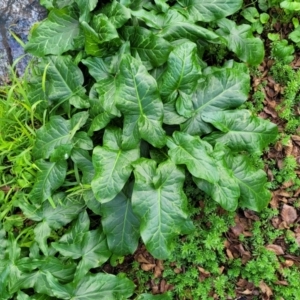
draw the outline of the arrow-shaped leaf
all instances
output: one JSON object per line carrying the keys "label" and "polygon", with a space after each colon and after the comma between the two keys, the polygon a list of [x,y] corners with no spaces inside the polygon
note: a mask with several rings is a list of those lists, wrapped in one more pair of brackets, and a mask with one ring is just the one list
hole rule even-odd
{"label": "arrow-shaped leaf", "polygon": [[60,116],[51,116],[50,121],[36,131],[36,142],[35,146],[33,150],[33,155],[35,159],[45,158],[44,159],[49,158],[51,154],[56,147],[61,145],[70,144],[71,138],[71,125],[69,120],[66,120]]}
{"label": "arrow-shaped leaf", "polygon": [[231,1],[233,0],[215,0],[211,1],[203,0],[176,0],[181,5],[183,9],[179,10],[184,14],[189,15],[192,20],[197,21],[210,22],[215,20],[220,19],[232,14],[237,11],[242,7],[243,1],[239,0]]}
{"label": "arrow-shaped leaf", "polygon": [[246,208],[256,211],[260,211],[267,206],[269,202],[271,197],[271,192],[266,188],[267,180],[265,172],[262,170],[257,170],[252,164],[249,158],[245,156],[241,155],[234,157],[228,154],[227,154],[225,158],[228,166],[232,169],[235,177],[239,185],[241,194],[240,199],[240,206]]}
{"label": "arrow-shaped leaf", "polygon": [[54,295],[60,299],[85,300],[95,300],[104,299],[109,300],[126,299],[130,297],[133,293],[135,285],[130,280],[126,278],[122,278],[109,274],[98,273],[96,274],[90,274],[82,278],[76,285],[73,283],[65,285],[60,284],[48,271],[47,276],[47,281]]}
{"label": "arrow-shaped leaf", "polygon": [[235,111],[222,111],[211,113],[205,113],[202,115],[202,119],[207,122],[212,124],[222,132],[213,132],[204,139],[212,143],[218,142],[229,147],[230,148],[235,151],[240,151],[242,150],[252,152],[261,153],[268,144],[275,141],[278,133],[277,126],[270,122],[254,116],[247,110],[239,110]]}
{"label": "arrow-shaped leaf", "polygon": [[67,170],[67,162],[62,160],[57,162],[49,162],[42,160],[40,160],[35,163],[39,169],[37,176],[36,181],[29,195],[30,199],[33,203],[37,203],[39,204],[43,202],[49,198],[55,190],[57,190],[64,182],[66,176]]}
{"label": "arrow-shaped leaf", "polygon": [[163,98],[166,98],[170,95],[174,93],[182,92],[187,94],[191,94],[194,90],[201,75],[201,69],[197,60],[197,48],[196,44],[188,41],[184,41],[184,42],[176,47],[170,54],[168,60],[168,65],[167,69],[163,75],[160,79],[159,87]]}
{"label": "arrow-shaped leaf", "polygon": [[154,78],[150,76],[146,69],[140,62],[129,55],[124,55],[120,65],[120,72],[117,77],[117,84],[118,88],[117,95],[117,107],[124,115],[123,144],[124,148],[134,148],[139,142],[140,138],[142,138],[154,146],[159,148],[165,145],[165,133],[162,128],[163,112],[163,105],[159,96],[156,82]]}
{"label": "arrow-shaped leaf", "polygon": [[250,25],[244,24],[237,26],[235,22],[227,19],[223,19],[218,22],[218,25],[221,27],[217,31],[218,34],[225,39],[226,39],[228,48],[234,52],[241,60],[250,64],[251,65],[256,65],[260,64],[263,60],[265,54],[263,41],[259,38],[253,36],[252,29]]}
{"label": "arrow-shaped leaf", "polygon": [[26,45],[25,50],[34,55],[39,56],[44,56],[48,54],[59,55],[69,50],[73,50],[77,48],[76,38],[78,38],[80,33],[80,28],[78,18],[76,13],[74,9],[68,8],[64,8],[62,9],[52,9],[49,14],[48,18],[42,22],[38,26],[34,26],[31,33],[31,37]]}
{"label": "arrow-shaped leaf", "polygon": [[219,175],[219,181],[213,184],[205,180],[193,177],[193,179],[199,189],[203,190],[207,194],[209,195],[225,209],[229,211],[235,211],[238,205],[238,200],[240,196],[240,190],[238,182],[234,176],[232,171],[227,165],[224,158],[225,154],[220,144],[216,144],[218,145],[215,147],[213,155],[216,160],[217,166],[217,171]]}
{"label": "arrow-shaped leaf", "polygon": [[120,192],[113,200],[108,203],[104,203],[102,206],[102,217],[101,219],[104,233],[106,234],[107,238],[108,247],[113,253],[121,256],[134,253],[137,247],[140,234],[139,231],[140,223],[138,219],[134,214],[132,210],[131,195],[127,195],[123,192]]}
{"label": "arrow-shaped leaf", "polygon": [[75,281],[77,282],[86,275],[91,268],[95,268],[101,266],[110,257],[111,253],[108,249],[105,236],[100,229],[89,231],[82,235],[81,239],[75,239],[73,243],[59,242],[55,242],[51,245],[64,256],[74,258],[72,259],[77,259],[82,258],[78,265],[75,275]]}
{"label": "arrow-shaped leaf", "polygon": [[182,188],[185,177],[183,170],[175,165],[171,161],[167,161],[161,164],[156,169],[156,162],[152,160],[142,159],[135,164],[134,176],[135,174],[135,182],[132,197],[132,204],[134,213],[139,216],[141,223],[140,229],[142,238],[149,252],[156,258],[163,259],[169,256],[173,237],[180,233],[186,226],[189,222],[185,209],[187,200]]}
{"label": "arrow-shaped leaf", "polygon": [[186,122],[181,125],[181,130],[192,135],[196,135],[211,132],[213,128],[202,119],[202,114],[209,112],[213,112],[225,110],[238,107],[246,101],[248,97],[250,78],[244,66],[235,63],[233,66],[220,68],[221,69],[214,69],[209,73],[204,76],[204,80],[198,86],[192,100],[193,104],[192,115]]}
{"label": "arrow-shaped leaf", "polygon": [[190,172],[194,177],[203,179],[209,182],[214,183],[218,182],[219,178],[217,167],[217,163],[213,157],[213,150],[210,144],[202,140],[198,137],[191,136],[185,133],[175,131],[173,134],[173,138],[168,138],[167,143],[169,149],[168,153],[174,163],[179,164],[185,164]]}
{"label": "arrow-shaped leaf", "polygon": [[133,169],[131,164],[140,157],[139,148],[127,150],[123,150],[121,145],[122,143],[122,134],[121,129],[111,128],[106,130],[103,139],[103,146],[95,147],[93,153],[93,164],[96,172],[91,184],[96,199],[102,203],[112,200],[122,189],[129,177]]}

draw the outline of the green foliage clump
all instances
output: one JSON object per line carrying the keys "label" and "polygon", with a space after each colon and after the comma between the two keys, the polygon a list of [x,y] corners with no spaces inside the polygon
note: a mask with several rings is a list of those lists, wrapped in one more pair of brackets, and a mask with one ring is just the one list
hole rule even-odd
{"label": "green foliage clump", "polygon": [[[215,276],[214,290],[225,297],[222,287],[227,279],[226,275],[218,275],[217,257],[225,261],[220,234],[228,229],[228,224],[208,206],[201,213],[207,222],[208,231],[192,223],[190,206],[184,187],[185,178],[191,178],[198,191],[203,192],[224,209],[234,211],[239,207],[260,211],[267,205],[270,199],[265,172],[255,164],[249,156],[260,156],[265,148],[277,138],[277,126],[257,117],[245,109],[238,109],[247,100],[250,87],[250,78],[247,65],[257,66],[265,56],[262,40],[253,36],[251,26],[246,24],[239,25],[227,18],[242,7],[243,1],[226,0],[218,4],[202,1],[111,1],[83,0],[63,1],[46,0],[41,2],[50,10],[47,19],[33,27],[25,51],[36,56],[34,65],[26,78],[26,100],[19,103],[30,112],[16,118],[16,124],[25,132],[21,135],[28,153],[17,153],[10,162],[9,171],[13,175],[23,172],[17,183],[21,191],[14,197],[6,214],[11,225],[1,226],[1,242],[4,246],[0,269],[0,279],[3,298],[16,297],[24,299],[56,298],[61,299],[127,299],[134,294],[134,283],[121,275],[104,274],[101,266],[110,259],[113,265],[125,255],[134,253],[141,239],[150,253],[159,260],[171,257],[176,237],[194,232],[182,246],[182,259],[194,258],[194,262],[210,268]],[[204,59],[211,46],[216,44],[230,51],[235,60],[226,60],[222,66],[208,65]],[[196,254],[197,237],[202,239],[203,255]],[[188,278],[193,281],[198,275],[197,269],[191,268]],[[213,283],[208,281],[196,293],[197,297]],[[136,299],[159,299],[151,295],[138,294]],[[6,172],[4,176],[7,185],[13,178]],[[33,111],[43,117],[36,120]],[[17,213],[24,218],[23,227]],[[162,295],[160,299],[168,299],[169,295]],[[233,294],[231,287],[227,293]]]}

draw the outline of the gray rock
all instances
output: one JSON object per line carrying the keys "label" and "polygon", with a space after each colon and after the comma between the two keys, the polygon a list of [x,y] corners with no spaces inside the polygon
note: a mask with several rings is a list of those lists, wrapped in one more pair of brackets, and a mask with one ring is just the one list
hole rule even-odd
{"label": "gray rock", "polygon": [[[41,7],[38,0],[0,0],[0,84],[6,82],[8,67],[10,65],[19,57],[25,53],[22,48],[15,39],[11,36],[10,31],[14,32],[23,42],[26,42],[29,31],[32,25],[38,21],[44,19],[47,14],[45,9]],[[17,72],[20,76],[23,73],[30,58],[28,54],[26,57],[20,61],[17,67]]]}

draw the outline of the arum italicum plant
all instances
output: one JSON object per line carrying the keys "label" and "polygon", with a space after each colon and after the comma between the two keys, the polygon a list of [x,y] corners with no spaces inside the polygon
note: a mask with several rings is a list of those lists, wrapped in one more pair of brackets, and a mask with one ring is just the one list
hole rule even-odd
{"label": "arum italicum plant", "polygon": [[[28,97],[32,104],[43,101],[37,108],[46,114],[45,123],[36,131],[36,141],[32,154],[39,171],[31,192],[15,203],[27,218],[35,221],[34,240],[29,248],[31,267],[22,265],[16,280],[8,279],[8,291],[13,292],[30,287],[40,294],[63,299],[98,299],[101,295],[107,299],[127,299],[133,292],[133,284],[127,279],[95,272],[112,255],[123,256],[134,252],[137,248],[140,237],[150,253],[156,258],[163,259],[169,256],[174,235],[191,233],[193,225],[187,212],[187,199],[183,189],[186,173],[190,173],[197,186],[225,209],[232,211],[239,206],[259,211],[270,201],[270,194],[266,188],[266,174],[254,166],[248,156],[253,153],[258,154],[277,137],[276,125],[252,115],[248,110],[237,109],[248,99],[250,80],[247,65],[258,65],[264,57],[263,44],[259,38],[252,36],[250,25],[239,25],[227,18],[242,7],[243,1],[166,0],[146,1],[127,0],[99,2],[95,0],[41,1],[49,10],[48,18],[32,28],[26,50],[37,57],[28,85]],[[225,44],[234,54],[235,60],[229,60],[221,67],[206,65],[205,56],[211,43]],[[49,273],[44,259],[51,267],[55,263],[66,271]],[[98,220],[99,226],[90,228],[90,217]],[[18,262],[25,259],[21,254],[13,259]],[[25,280],[25,276],[34,276],[31,282]],[[67,225],[68,231],[60,230]]]}

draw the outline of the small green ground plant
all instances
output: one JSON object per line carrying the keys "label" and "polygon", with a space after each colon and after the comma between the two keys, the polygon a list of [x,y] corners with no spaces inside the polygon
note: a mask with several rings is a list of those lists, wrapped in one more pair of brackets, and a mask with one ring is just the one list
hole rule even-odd
{"label": "small green ground plant", "polygon": [[[217,4],[205,1],[184,0],[172,1],[145,1],[125,0],[104,2],[75,0],[62,1],[42,0],[49,12],[48,18],[32,28],[25,50],[36,56],[35,64],[27,78],[26,95],[29,102],[43,118],[35,128],[34,145],[28,152],[34,163],[35,181],[30,190],[21,191],[11,202],[31,224],[24,238],[5,229],[1,229],[3,252],[0,268],[1,295],[2,299],[100,299],[168,299],[168,295],[156,296],[134,293],[134,283],[123,276],[102,273],[101,266],[109,259],[113,260],[136,251],[140,238],[154,258],[163,259],[170,257],[174,238],[180,234],[187,234],[195,231],[183,186],[187,177],[192,178],[198,189],[205,193],[225,209],[231,211],[241,207],[259,211],[267,205],[270,199],[265,172],[252,163],[248,155],[261,155],[265,147],[277,138],[276,125],[255,116],[247,110],[238,108],[247,100],[250,87],[250,78],[247,65],[258,65],[265,55],[262,40],[253,36],[251,26],[246,24],[239,25],[227,18],[242,7],[243,1],[227,1]],[[204,57],[211,44],[219,44],[228,48],[234,58],[217,67],[206,63]],[[208,236],[206,248],[216,249],[219,238]],[[222,275],[215,287],[219,293],[226,278]],[[216,224],[222,220],[211,217]]]}

